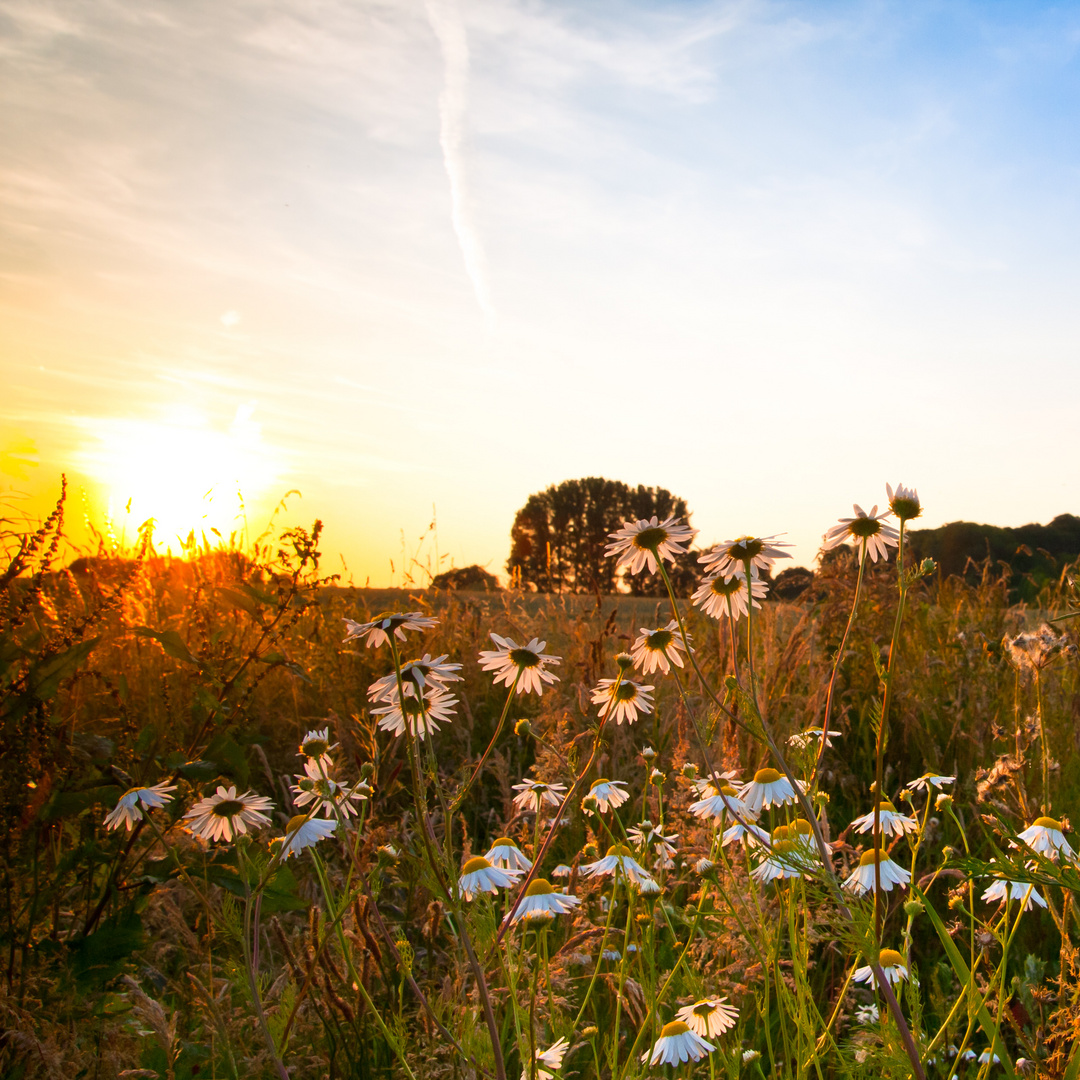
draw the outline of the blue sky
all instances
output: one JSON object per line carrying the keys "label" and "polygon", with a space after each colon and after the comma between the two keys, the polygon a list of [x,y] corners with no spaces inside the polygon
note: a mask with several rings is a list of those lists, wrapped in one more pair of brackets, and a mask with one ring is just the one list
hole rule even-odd
{"label": "blue sky", "polygon": [[1,0],[0,373],[0,440],[30,436],[41,454],[29,481],[6,478],[10,488],[47,490],[61,467],[76,475],[92,513],[155,515],[174,527],[233,519],[236,485],[260,523],[287,489],[294,519],[325,518],[328,554],[340,552],[357,580],[394,581],[437,509],[440,556],[501,571],[514,512],[533,490],[587,474],[665,486],[687,499],[704,543],[746,533],[787,532],[801,562],[812,561],[823,531],[852,504],[883,502],[885,480],[918,485],[930,525],[963,518],[1013,525],[1077,509],[1078,356],[1078,5],[822,3],[566,4],[483,1],[79,4]]}

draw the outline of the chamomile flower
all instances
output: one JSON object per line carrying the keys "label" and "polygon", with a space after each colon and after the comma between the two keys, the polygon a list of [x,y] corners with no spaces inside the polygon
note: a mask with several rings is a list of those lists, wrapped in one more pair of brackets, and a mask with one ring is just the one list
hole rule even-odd
{"label": "chamomile flower", "polygon": [[713,573],[729,575],[741,569],[745,574],[745,564],[748,559],[752,568],[762,571],[770,570],[776,559],[792,557],[782,548],[792,546],[785,542],[776,541],[776,535],[762,538],[746,535],[733,540],[724,541],[699,557],[698,561]]}
{"label": "chamomile flower", "polygon": [[[673,842],[678,838],[678,834],[665,836],[647,820],[640,824],[627,830],[627,835],[641,849],[646,850],[651,848],[658,854],[665,863],[670,863],[671,857],[678,852]],[[669,864],[663,868],[670,868]]]}
{"label": "chamomile flower", "polygon": [[692,595],[693,604],[701,608],[704,613],[715,619],[729,617],[735,622],[748,613],[748,602],[752,602],[755,608],[761,609],[759,601],[764,599],[768,592],[768,584],[758,579],[756,568],[752,572],[750,590],[747,589],[745,571],[740,568],[727,575],[718,573],[706,577]]}
{"label": "chamomile flower", "polygon": [[684,1020],[675,1020],[665,1025],[651,1051],[645,1051],[640,1060],[654,1066],[659,1063],[674,1065],[690,1060],[697,1061],[707,1054],[713,1052],[716,1048],[692,1030]]}
{"label": "chamomile flower", "polygon": [[422,739],[440,729],[438,725],[452,722],[457,699],[440,686],[433,685],[418,696],[412,684],[404,684],[404,697],[400,697],[397,686],[393,687],[387,698],[388,704],[371,710],[372,715],[379,716],[378,727],[400,737],[406,730]]}
{"label": "chamomile flower", "polygon": [[[426,652],[421,659],[410,661],[401,666],[400,673],[402,685],[411,684],[415,690],[422,691],[429,683],[445,688],[449,683],[463,680],[457,673],[462,667],[461,663],[447,663],[447,654],[433,658]],[[373,702],[390,701],[392,693],[397,689],[397,674],[393,672],[373,682],[367,691],[367,697]]]}
{"label": "chamomile flower", "polygon": [[888,854],[870,850],[863,852],[858,866],[843,883],[843,887],[858,896],[876,891],[877,875],[875,869],[876,863],[880,868],[880,879],[882,891],[890,892],[896,884],[903,888],[910,882],[910,873],[889,858]]}
{"label": "chamomile flower", "polygon": [[661,559],[674,563],[676,555],[687,553],[686,545],[698,531],[682,524],[677,517],[666,518],[662,523],[654,516],[648,520],[642,519],[632,523],[627,520],[622,528],[608,535],[612,542],[605,549],[605,556],[618,555],[617,569],[626,566],[631,574],[637,574],[647,566],[651,574],[657,572]]}
{"label": "chamomile flower", "polygon": [[604,678],[599,680],[597,686],[592,692],[592,702],[601,705],[599,712],[602,717],[613,717],[617,725],[621,725],[624,721],[631,724],[637,720],[639,713],[650,714],[653,708],[651,696],[654,686],[650,685],[642,685],[632,680]]}
{"label": "chamomile flower", "polygon": [[495,840],[492,846],[485,856],[494,866],[528,872],[532,867],[532,862],[522,853],[513,840],[507,837],[502,837]]}
{"label": "chamomile flower", "polygon": [[460,890],[465,900],[469,901],[481,892],[497,893],[498,888],[510,888],[521,875],[521,871],[495,867],[485,856],[475,856],[464,864],[459,881]]}
{"label": "chamomile flower", "polygon": [[482,670],[495,672],[494,682],[496,686],[501,682],[508,687],[513,686],[516,679],[516,694],[532,692],[542,696],[544,683],[552,684],[559,679],[547,670],[547,666],[561,663],[560,657],[545,654],[546,642],[533,638],[525,646],[518,646],[513,639],[490,633],[491,637],[498,649],[482,651],[478,654]]}
{"label": "chamomile flower", "polygon": [[1046,816],[1035,819],[1034,823],[1018,835],[1018,839],[1028,845],[1032,850],[1041,854],[1056,862],[1059,852],[1067,858],[1073,858],[1075,853],[1064,837],[1062,823]]}
{"label": "chamomile flower", "polygon": [[724,1033],[733,1027],[738,1017],[738,1010],[728,1002],[726,997],[710,998],[703,999],[679,1009],[676,1013],[676,1019],[682,1021],[694,1032],[700,1036],[715,1037]]}
{"label": "chamomile flower", "polygon": [[273,804],[269,798],[256,795],[250,791],[238,796],[235,786],[218,786],[214,795],[204,798],[194,805],[184,816],[188,828],[193,834],[206,841],[226,840],[232,841],[235,835],[246,833],[249,827],[258,828],[271,824],[271,819],[263,812],[270,810]]}
{"label": "chamomile flower", "polygon": [[770,842],[770,835],[768,831],[748,820],[743,821],[737,821],[722,834],[722,846],[725,847],[739,840],[743,840],[749,848]]}
{"label": "chamomile flower", "polygon": [[[899,836],[917,831],[919,826],[916,820],[897,811],[892,802],[882,800],[879,804],[879,818],[881,834]],[[872,811],[852,821],[852,826],[860,833],[866,833],[874,830],[874,823],[875,813]]]}
{"label": "chamomile flower", "polygon": [[329,755],[339,744],[330,744],[329,727],[320,729],[312,729],[307,731],[300,743],[298,756],[302,756],[323,763],[328,771],[332,764],[332,760]]}
{"label": "chamomile flower", "polygon": [[899,534],[896,529],[884,523],[882,519],[892,514],[890,509],[879,514],[876,504],[868,514],[856,503],[853,508],[856,516],[852,518],[843,518],[825,533],[823,546],[823,550],[829,550],[837,547],[851,539],[859,545],[864,546],[872,561],[876,562],[879,556],[886,562],[888,557],[887,546],[897,547]]}
{"label": "chamomile flower", "polygon": [[640,667],[644,676],[658,670],[667,675],[673,662],[679,669],[684,667],[683,659],[680,653],[686,651],[686,645],[679,630],[677,621],[673,619],[664,627],[652,630],[643,627],[639,628],[639,636],[632,645],[631,653],[635,666]]}
{"label": "chamomile flower", "polygon": [[572,868],[566,864],[559,864],[554,869],[551,876],[558,879],[569,878],[572,872]]}
{"label": "chamomile flower", "polygon": [[596,876],[613,875],[618,871],[625,875],[631,882],[640,886],[643,882],[651,880],[651,874],[634,859],[632,850],[624,844],[615,844],[610,847],[604,857],[580,868],[582,876]]}
{"label": "chamomile flower", "polygon": [[279,853],[282,861],[296,854],[333,834],[337,827],[337,821],[310,817],[304,814],[292,817],[286,828],[286,835]]}
{"label": "chamomile flower", "polygon": [[905,521],[921,516],[921,503],[916,489],[899,484],[894,491],[890,484],[886,482],[886,488],[890,509],[899,521]]}
{"label": "chamomile flower", "polygon": [[371,793],[369,785],[362,781],[352,786],[343,785],[329,778],[320,760],[308,758],[304,763],[305,775],[294,774],[297,784],[290,786],[296,807],[302,809],[310,804],[316,804],[313,811],[321,810],[327,818],[335,817],[338,810],[345,819],[359,812],[353,802],[367,799]]}
{"label": "chamomile flower", "polygon": [[913,781],[909,782],[906,786],[907,789],[913,791],[929,791],[931,786],[938,789],[951,785],[956,782],[956,776],[949,776],[930,773],[927,773]]}
{"label": "chamomile flower", "polygon": [[831,748],[833,744],[833,739],[841,737],[842,732],[830,727],[826,735],[825,729],[820,727],[805,728],[801,733],[792,734],[788,739],[789,744],[797,748],[802,749],[814,742],[820,743],[824,735],[826,746]]}
{"label": "chamomile flower", "polygon": [[566,792],[566,785],[558,783],[547,783],[529,779],[517,784],[513,785],[513,789],[520,793],[514,797],[513,802],[520,812],[530,811],[539,812],[542,805],[560,806],[561,802],[561,796]]}
{"label": "chamomile flower", "polygon": [[733,786],[725,783],[721,787],[718,793],[710,783],[707,788],[715,792],[690,804],[689,811],[698,818],[713,818],[718,824],[726,818],[730,820],[741,820],[752,819],[757,816],[750,811]]}
{"label": "chamomile flower", "polygon": [[865,1025],[877,1023],[880,1018],[880,1013],[876,1004],[871,1003],[857,1008],[855,1014],[855,1018],[857,1023]]}
{"label": "chamomile flower", "polygon": [[407,641],[405,630],[420,631],[430,629],[437,625],[438,620],[418,612],[396,613],[384,612],[377,615],[370,621],[362,623],[346,618],[347,632],[344,642],[366,639],[368,648],[376,647],[389,642],[391,633],[401,641]]}
{"label": "chamomile flower", "polygon": [[624,790],[626,784],[622,781],[598,778],[592,785],[585,799],[590,801],[590,805],[601,812],[606,812],[611,809],[620,806],[630,798],[629,793]]}
{"label": "chamomile flower", "polygon": [[803,875],[808,860],[804,846],[794,840],[777,838],[778,829],[774,831],[769,850],[765,858],[751,870],[751,876],[762,885],[779,878],[797,878]]}
{"label": "chamomile flower", "polygon": [[118,829],[122,823],[126,826],[127,832],[131,832],[136,822],[141,821],[144,816],[144,811],[163,807],[174,798],[169,793],[176,790],[176,785],[171,785],[166,782],[161,782],[156,785],[145,787],[132,787],[121,796],[113,810],[109,812],[104,821],[104,825],[110,830]]}
{"label": "chamomile flower", "polygon": [[[758,769],[751,781],[743,785],[738,792],[749,812],[756,817],[765,809],[797,801],[797,794],[786,776],[771,767]],[[806,790],[805,782],[796,780],[801,789]]]}
{"label": "chamomile flower", "polygon": [[[552,1080],[554,1073],[547,1070],[557,1070],[561,1068],[562,1061],[569,1045],[565,1038],[560,1038],[555,1044],[545,1051],[536,1050],[536,1080]],[[530,1080],[530,1069],[524,1069],[522,1075],[522,1080]]]}
{"label": "chamomile flower", "polygon": [[1033,883],[1014,881],[1003,878],[996,878],[988,888],[981,894],[981,898],[986,902],[997,903],[1018,900],[1022,901],[1022,911],[1028,911],[1034,905],[1045,908],[1047,905],[1045,900],[1034,887]]}
{"label": "chamomile flower", "polygon": [[[878,964],[886,981],[897,986],[902,981],[908,979],[909,975],[904,956],[895,950],[889,949],[881,949],[879,955]],[[853,979],[857,982],[868,982],[876,986],[877,980],[872,966],[867,965],[854,970]]]}
{"label": "chamomile flower", "polygon": [[515,924],[523,918],[527,922],[535,920],[540,921],[562,914],[570,913],[580,902],[579,898],[557,892],[547,879],[537,877],[529,884],[512,920]]}

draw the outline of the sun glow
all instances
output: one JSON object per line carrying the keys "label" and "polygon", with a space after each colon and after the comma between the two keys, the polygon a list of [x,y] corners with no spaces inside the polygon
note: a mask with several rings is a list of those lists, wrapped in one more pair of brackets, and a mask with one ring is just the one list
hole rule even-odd
{"label": "sun glow", "polygon": [[96,440],[82,449],[79,465],[101,487],[107,528],[126,544],[134,543],[140,525],[153,518],[155,546],[177,548],[194,531],[196,538],[214,533],[248,540],[245,507],[268,492],[282,471],[279,457],[263,442],[260,425],[253,419],[255,404],[240,405],[227,428],[216,428],[202,411],[185,407],[171,407],[160,420],[108,418],[88,422],[88,429]]}

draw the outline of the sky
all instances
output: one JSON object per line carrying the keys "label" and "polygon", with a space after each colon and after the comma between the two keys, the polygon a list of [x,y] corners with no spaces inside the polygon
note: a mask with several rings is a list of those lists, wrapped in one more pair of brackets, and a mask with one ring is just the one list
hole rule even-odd
{"label": "sky", "polygon": [[268,525],[324,523],[324,566],[375,586],[426,580],[423,571],[478,563],[503,576],[514,512],[547,485],[591,475],[668,488],[688,502],[701,546],[744,534],[786,534],[798,563],[812,564],[824,531],[853,505],[884,504],[886,481],[918,487],[928,527],[959,519],[1014,526],[1080,510],[1080,262],[1080,4],[877,2],[543,2],[539,0],[302,0],[213,2],[0,0],[0,514],[42,513],[66,471],[72,486],[71,517],[128,540],[153,515],[163,547],[191,528],[258,537]]}

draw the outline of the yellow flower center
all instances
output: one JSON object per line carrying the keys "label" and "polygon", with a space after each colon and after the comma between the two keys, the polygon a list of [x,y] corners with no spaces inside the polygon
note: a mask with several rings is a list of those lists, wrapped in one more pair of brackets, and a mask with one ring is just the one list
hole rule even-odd
{"label": "yellow flower center", "polygon": [[904,958],[898,951],[890,949],[882,949],[879,955],[879,965],[883,968],[889,968],[901,966],[905,964]]}
{"label": "yellow flower center", "polygon": [[1052,829],[1061,832],[1063,831],[1060,821],[1047,817],[1043,816],[1036,819],[1033,823],[1033,827],[1040,827],[1046,829]]}
{"label": "yellow flower center", "polygon": [[753,782],[757,784],[763,785],[775,783],[781,779],[781,773],[772,768],[764,768],[757,771],[754,776]]}
{"label": "yellow flower center", "polygon": [[294,816],[290,819],[286,827],[286,832],[290,835],[298,830],[308,819],[307,815],[302,814]]}
{"label": "yellow flower center", "polygon": [[530,884],[525,892],[525,896],[543,895],[552,894],[555,890],[547,879],[541,878],[536,878]]}
{"label": "yellow flower center", "polygon": [[664,1026],[661,1031],[660,1038],[668,1038],[684,1034],[689,1031],[688,1025],[682,1021],[677,1020],[669,1023]]}
{"label": "yellow flower center", "polygon": [[503,847],[516,848],[516,845],[513,840],[507,837],[500,837],[495,840],[492,846],[494,848]]}
{"label": "yellow flower center", "polygon": [[[864,852],[860,858],[859,867],[875,864],[878,860],[878,851],[872,849]],[[883,863],[890,861],[888,854],[883,854],[880,861]]]}
{"label": "yellow flower center", "polygon": [[720,789],[720,793],[728,797],[737,797],[738,794],[735,788],[728,784],[724,784]]}
{"label": "yellow flower center", "polygon": [[223,800],[213,806],[211,811],[214,816],[231,818],[243,811],[245,807],[243,802],[239,800]]}
{"label": "yellow flower center", "polygon": [[655,551],[661,543],[668,539],[667,529],[657,526],[645,528],[633,536],[632,542],[638,549]]}
{"label": "yellow flower center", "polygon": [[490,868],[492,865],[487,858],[480,856],[475,856],[467,861],[464,865],[463,870],[463,874],[471,874],[484,869]]}
{"label": "yellow flower center", "polygon": [[712,1013],[716,1011],[716,1006],[709,1000],[704,1000],[696,1003],[691,1010],[695,1015],[703,1018],[711,1016]]}
{"label": "yellow flower center", "polygon": [[632,852],[630,848],[622,844],[616,844],[609,847],[606,853],[606,857],[615,856],[622,858],[632,856]]}
{"label": "yellow flower center", "polygon": [[606,778],[599,778],[592,784],[592,790],[594,790],[602,785],[608,784],[610,781]]}
{"label": "yellow flower center", "polygon": [[894,804],[889,801],[883,801],[878,804],[879,810],[882,813],[888,812],[892,814],[896,812]]}
{"label": "yellow flower center", "polygon": [[791,825],[790,830],[796,837],[801,836],[811,836],[813,831],[809,822],[803,819],[798,819]]}

